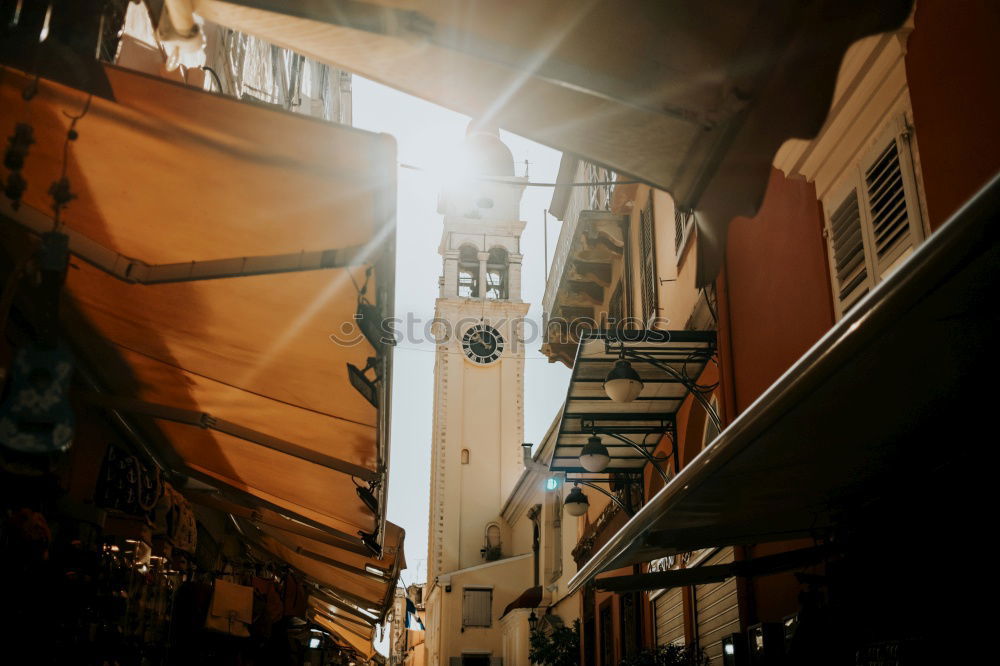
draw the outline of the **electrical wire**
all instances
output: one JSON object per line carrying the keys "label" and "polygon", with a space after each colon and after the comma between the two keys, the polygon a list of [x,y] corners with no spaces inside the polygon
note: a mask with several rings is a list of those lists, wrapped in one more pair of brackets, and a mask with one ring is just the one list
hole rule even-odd
{"label": "electrical wire", "polygon": [[209,72],[212,76],[215,82],[217,87],[220,94],[224,94],[224,90],[219,76],[213,68],[207,66],[203,66],[199,69]]}

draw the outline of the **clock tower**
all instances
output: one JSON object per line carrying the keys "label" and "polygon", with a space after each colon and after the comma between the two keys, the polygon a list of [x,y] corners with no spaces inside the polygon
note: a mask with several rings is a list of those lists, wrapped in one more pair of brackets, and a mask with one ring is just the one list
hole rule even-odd
{"label": "clock tower", "polygon": [[453,183],[440,194],[438,210],[443,216],[443,231],[439,249],[443,262],[433,328],[436,343],[428,567],[428,587],[452,573],[511,555],[504,542],[500,508],[522,472],[524,352],[521,323],[530,305],[521,300],[521,234],[526,224],[520,220],[520,201],[528,179],[515,176],[512,152],[500,141],[498,130],[478,130],[471,125],[463,145],[460,169],[465,181]]}

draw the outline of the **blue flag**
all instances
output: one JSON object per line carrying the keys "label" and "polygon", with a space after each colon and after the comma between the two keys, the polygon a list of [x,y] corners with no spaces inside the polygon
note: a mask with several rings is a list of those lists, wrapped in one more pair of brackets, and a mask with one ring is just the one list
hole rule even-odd
{"label": "blue flag", "polygon": [[414,603],[408,598],[406,600],[406,628],[410,630],[421,631],[425,631],[425,627],[417,615],[417,611]]}

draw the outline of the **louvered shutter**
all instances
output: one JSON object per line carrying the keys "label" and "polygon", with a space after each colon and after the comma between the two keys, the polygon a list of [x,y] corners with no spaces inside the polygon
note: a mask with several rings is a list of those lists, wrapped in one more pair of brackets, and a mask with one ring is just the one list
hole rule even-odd
{"label": "louvered shutter", "polygon": [[[699,646],[710,660],[710,666],[723,666],[722,640],[726,635],[741,632],[738,604],[736,578],[729,578],[721,582],[695,586],[694,602],[696,619],[696,628]],[[701,566],[711,566],[731,563],[735,560],[732,546],[721,549],[705,561]]]}
{"label": "louvered shutter", "polygon": [[862,185],[865,196],[870,260],[875,268],[875,282],[881,281],[898,261],[923,238],[923,232],[909,145],[909,134],[906,124],[901,118],[890,124],[861,165]]}
{"label": "louvered shutter", "polygon": [[463,592],[463,625],[467,627],[476,626],[491,627],[492,589],[466,588]]}
{"label": "louvered shutter", "polygon": [[650,321],[657,316],[656,262],[655,255],[655,233],[653,217],[652,194],[648,203],[640,212],[640,275],[641,283],[642,315],[647,327]]}
{"label": "louvered shutter", "polygon": [[673,643],[683,645],[685,641],[684,614],[683,600],[686,588],[676,587],[665,591],[654,600],[655,626],[656,645],[661,646]]}
{"label": "louvered shutter", "polygon": [[924,236],[909,142],[909,133],[903,117],[891,121],[871,149],[849,173],[836,195],[823,202],[827,213],[827,235],[829,244],[832,282],[838,315],[842,315],[893,269]]}
{"label": "louvered shutter", "polygon": [[850,188],[849,192],[829,217],[829,233],[836,294],[840,312],[846,311],[862,296],[870,289],[872,282],[865,247],[865,236],[856,188]]}

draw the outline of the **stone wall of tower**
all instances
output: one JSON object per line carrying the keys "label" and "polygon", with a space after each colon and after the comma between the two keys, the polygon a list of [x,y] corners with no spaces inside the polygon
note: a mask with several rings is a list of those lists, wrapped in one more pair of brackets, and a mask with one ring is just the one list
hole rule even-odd
{"label": "stone wall of tower", "polygon": [[[526,314],[529,305],[504,301],[442,300],[438,304],[438,316],[457,328],[458,334],[439,347],[436,380],[435,443],[432,461],[432,508],[430,540],[431,576],[484,563],[481,551],[485,543],[485,532],[489,524],[497,521],[502,504],[522,471],[524,350],[516,338],[516,321]],[[481,319],[499,329],[507,344],[503,356],[494,364],[479,366],[466,360],[460,342],[463,331]]]}

